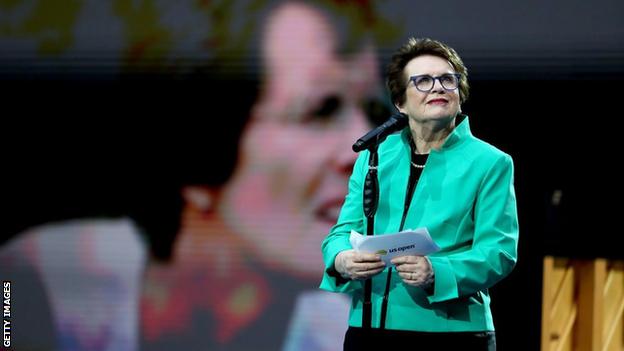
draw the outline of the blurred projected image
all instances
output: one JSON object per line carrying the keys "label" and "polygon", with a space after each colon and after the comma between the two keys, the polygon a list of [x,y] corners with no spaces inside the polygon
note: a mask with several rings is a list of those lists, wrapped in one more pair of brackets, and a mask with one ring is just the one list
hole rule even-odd
{"label": "blurred projected image", "polygon": [[[225,181],[218,186],[195,175],[175,191],[181,207],[171,206],[168,214],[141,211],[139,217],[132,211],[119,219],[77,218],[30,228],[0,249],[1,274],[25,276],[42,291],[37,299],[48,302],[46,316],[33,314],[32,319],[48,320],[53,332],[35,341],[21,340],[26,349],[93,350],[335,350],[340,348],[347,323],[348,303],[346,297],[317,290],[323,267],[319,246],[336,219],[347,190],[348,177],[357,155],[350,150],[352,142],[389,116],[372,31],[375,26],[365,8],[330,2],[326,9],[300,2],[283,2],[269,7],[260,29],[260,86],[253,102],[244,106],[235,96],[244,92],[233,89],[229,101],[209,100],[210,105],[237,104],[246,121],[238,145],[238,161]],[[171,259],[163,263],[150,258],[149,249],[171,251]],[[173,234],[162,234],[172,226],[163,224],[165,217],[177,219]],[[210,153],[195,162],[211,163]],[[142,201],[162,201],[151,196]]]}
{"label": "blurred projected image", "polygon": [[340,44],[329,19],[313,7],[299,3],[288,3],[279,7],[268,17],[261,44],[264,69],[261,92],[242,135],[239,162],[230,179],[221,189],[197,186],[184,188],[185,206],[182,227],[174,249],[174,263],[167,266],[151,266],[148,270],[142,317],[144,340],[151,350],[190,341],[197,345],[230,345],[231,349],[278,350],[286,339],[286,347],[295,350],[334,349],[340,344],[344,329],[337,322],[346,320],[347,305],[341,296],[317,292],[315,283],[322,272],[321,259],[318,248],[323,236],[337,218],[347,185],[348,175],[356,157],[349,146],[371,127],[370,114],[377,113],[376,118],[388,117],[382,106],[383,90],[374,48],[366,43],[342,56],[338,54]]}

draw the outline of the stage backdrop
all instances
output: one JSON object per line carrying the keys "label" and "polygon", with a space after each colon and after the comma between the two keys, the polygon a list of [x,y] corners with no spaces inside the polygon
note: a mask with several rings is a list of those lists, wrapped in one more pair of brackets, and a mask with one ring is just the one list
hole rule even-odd
{"label": "stage backdrop", "polygon": [[620,181],[608,163],[596,161],[616,149],[615,129],[611,128],[624,74],[624,4],[620,1],[482,2],[346,1],[292,2],[270,1],[174,1],[25,0],[0,2],[0,84],[3,118],[4,221],[0,249],[0,279],[10,283],[10,344],[16,350],[340,350],[350,301],[347,297],[317,290],[323,269],[319,246],[338,216],[355,157],[350,144],[393,112],[384,84],[384,67],[391,53],[410,36],[438,38],[456,48],[468,67],[472,96],[464,107],[475,134],[511,154],[515,161],[521,230],[519,265],[510,277],[492,290],[494,315],[500,350],[529,350],[539,348],[541,257],[546,253],[592,256],[619,256],[610,240],[616,217],[614,208],[603,204],[601,194],[618,194]]}

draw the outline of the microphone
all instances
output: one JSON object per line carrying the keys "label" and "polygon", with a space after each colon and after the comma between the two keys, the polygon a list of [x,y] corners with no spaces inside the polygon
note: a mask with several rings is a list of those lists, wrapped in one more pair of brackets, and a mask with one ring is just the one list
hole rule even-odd
{"label": "microphone", "polygon": [[376,145],[384,141],[387,136],[405,127],[408,123],[408,118],[406,114],[402,113],[398,113],[391,116],[386,122],[364,135],[353,144],[352,148],[354,152],[358,152]]}

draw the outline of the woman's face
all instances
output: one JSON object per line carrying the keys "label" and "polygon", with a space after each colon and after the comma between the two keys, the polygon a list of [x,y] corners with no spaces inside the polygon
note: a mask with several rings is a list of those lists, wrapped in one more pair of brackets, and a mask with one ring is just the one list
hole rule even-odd
{"label": "woman's face", "polygon": [[435,77],[448,73],[455,73],[454,69],[448,61],[437,56],[427,55],[422,55],[415,58],[408,62],[404,69],[404,73],[408,81],[406,89],[406,99],[403,105],[398,107],[400,111],[407,114],[410,118],[419,122],[423,122],[454,118],[460,111],[459,89],[447,90],[443,88],[439,80],[434,80],[434,87],[428,92],[423,92],[417,89],[413,81],[409,81],[409,77],[420,75],[428,75]]}
{"label": "woman's face", "polygon": [[[271,268],[285,271],[300,276],[317,278],[323,269],[320,244],[336,221],[347,190],[348,178],[357,155],[351,149],[352,144],[373,126],[368,122],[372,109],[381,110],[380,95],[382,90],[377,69],[377,58],[372,50],[364,50],[358,54],[342,59],[333,53],[331,32],[321,17],[305,10],[299,3],[288,18],[292,27],[281,28],[280,33],[289,33],[293,41],[267,42],[269,52],[268,77],[260,100],[242,138],[240,164],[222,196],[221,213],[235,233],[242,235],[244,241],[260,260]],[[306,16],[297,19],[297,14]]]}

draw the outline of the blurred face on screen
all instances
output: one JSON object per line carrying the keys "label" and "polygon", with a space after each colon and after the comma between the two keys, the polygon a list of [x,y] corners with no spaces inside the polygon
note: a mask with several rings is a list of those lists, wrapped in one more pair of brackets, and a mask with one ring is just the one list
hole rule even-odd
{"label": "blurred face on screen", "polygon": [[363,48],[356,53],[341,57],[335,53],[335,34],[322,14],[304,4],[289,4],[272,16],[264,36],[263,49],[265,64],[263,91],[242,139],[240,164],[221,199],[222,214],[233,231],[242,234],[244,240],[265,265],[303,277],[318,278],[323,266],[319,247],[322,240],[336,220],[347,190],[348,178],[357,155],[351,149],[352,143],[371,128],[370,115],[376,113],[388,117],[380,102],[381,86],[375,53],[372,48]]}

